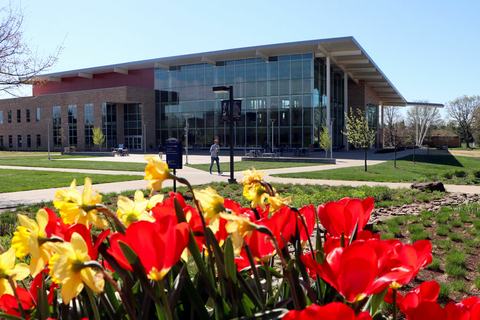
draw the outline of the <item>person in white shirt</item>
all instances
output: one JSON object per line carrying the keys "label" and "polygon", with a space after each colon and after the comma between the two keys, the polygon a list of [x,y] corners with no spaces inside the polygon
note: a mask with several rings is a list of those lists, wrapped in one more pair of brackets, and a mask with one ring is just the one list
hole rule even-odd
{"label": "person in white shirt", "polygon": [[219,153],[220,149],[218,140],[214,140],[214,144],[212,145],[210,149],[211,159],[210,174],[212,174],[212,169],[214,161],[216,161],[218,172],[219,176],[220,175],[223,173],[220,171],[219,160]]}

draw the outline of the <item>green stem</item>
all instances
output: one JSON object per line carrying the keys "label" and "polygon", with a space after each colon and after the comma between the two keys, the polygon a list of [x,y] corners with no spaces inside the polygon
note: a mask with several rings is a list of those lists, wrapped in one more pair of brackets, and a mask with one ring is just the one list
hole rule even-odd
{"label": "green stem", "polygon": [[19,298],[16,288],[15,284],[11,277],[8,277],[8,281],[14,293],[14,296],[18,305],[21,317],[26,319],[26,315],[25,311],[22,306],[22,304]]}
{"label": "green stem", "polygon": [[269,297],[273,296],[273,291],[272,287],[271,274],[270,270],[269,263],[263,263],[263,264],[265,268],[266,275],[266,279],[268,286],[268,295],[267,302]]}
{"label": "green stem", "polygon": [[94,299],[92,291],[88,286],[85,286],[88,296],[90,304],[92,308],[94,315],[94,319],[96,320],[100,320],[100,317],[97,305]]}
{"label": "green stem", "polygon": [[159,288],[161,295],[162,300],[164,307],[167,320],[173,320],[173,319],[167,296],[165,292],[164,283],[163,285],[163,280],[158,280],[160,281],[156,281],[156,282],[159,287]]}
{"label": "green stem", "polygon": [[395,289],[393,289],[393,320],[397,320],[397,294],[396,296],[397,290]]}

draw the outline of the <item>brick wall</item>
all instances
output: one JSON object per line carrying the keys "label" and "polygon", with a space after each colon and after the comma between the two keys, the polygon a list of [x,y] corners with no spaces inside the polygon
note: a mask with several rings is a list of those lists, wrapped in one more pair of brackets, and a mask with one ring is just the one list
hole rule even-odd
{"label": "brick wall", "polygon": [[[61,120],[63,132],[67,133],[68,115],[68,105],[77,105],[77,149],[81,151],[85,150],[84,127],[84,104],[94,104],[94,127],[101,127],[101,107],[103,102],[117,103],[117,129],[118,133],[117,140],[120,144],[124,142],[123,125],[123,103],[142,103],[143,117],[147,122],[147,146],[151,144],[155,145],[154,138],[154,122],[155,90],[122,87],[118,88],[81,91],[21,98],[0,100],[0,109],[3,113],[3,124],[0,124],[0,136],[3,136],[3,143],[6,149],[11,150],[34,151],[46,151],[48,144],[47,139],[49,122],[50,126],[50,150],[55,151],[63,151],[63,148],[68,146],[68,141],[63,141],[62,148],[53,149],[52,124],[52,107],[61,106]],[[8,135],[13,135],[13,149],[8,148]],[[17,148],[17,135],[22,135],[22,146]],[[8,110],[12,110],[12,123],[8,123],[7,116]],[[40,121],[36,123],[36,109],[40,107]],[[26,122],[26,109],[30,109],[30,123]],[[31,136],[32,143],[30,148],[27,147],[27,135]],[[17,110],[21,111],[21,122],[17,124]],[[38,133],[41,137],[41,145],[37,146],[36,137]]]}

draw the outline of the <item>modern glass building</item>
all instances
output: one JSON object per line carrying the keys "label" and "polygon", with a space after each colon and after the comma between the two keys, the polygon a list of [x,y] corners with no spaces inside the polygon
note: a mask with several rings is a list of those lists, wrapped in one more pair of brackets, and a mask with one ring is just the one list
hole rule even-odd
{"label": "modern glass building", "polygon": [[[92,129],[100,126],[106,138],[103,149],[108,149],[122,144],[133,151],[151,151],[171,137],[183,140],[189,147],[206,148],[217,138],[223,147],[230,145],[230,124],[223,121],[220,113],[222,99],[228,99],[227,94],[213,93],[213,86],[232,86],[234,98],[242,101],[240,119],[234,123],[234,147],[239,149],[261,147],[266,141],[276,147],[318,147],[320,131],[327,127],[332,134],[333,149],[341,149],[350,147],[341,131],[345,131],[345,114],[356,108],[366,113],[370,125],[381,135],[382,107],[411,105],[403,97],[353,37],[344,37],[216,51],[125,63],[42,75],[43,84],[33,85],[33,97],[0,100],[0,116],[6,114],[7,121],[0,121],[0,142],[9,140],[7,150],[13,145],[18,149],[46,149],[45,139],[51,138],[50,144],[55,148],[75,148],[79,150],[93,150]],[[34,134],[36,143],[21,143],[22,138],[27,141]],[[28,123],[31,114],[36,114],[36,121]],[[379,138],[376,146],[382,146]],[[19,140],[14,143],[12,136]],[[12,122],[13,115],[18,115]]]}

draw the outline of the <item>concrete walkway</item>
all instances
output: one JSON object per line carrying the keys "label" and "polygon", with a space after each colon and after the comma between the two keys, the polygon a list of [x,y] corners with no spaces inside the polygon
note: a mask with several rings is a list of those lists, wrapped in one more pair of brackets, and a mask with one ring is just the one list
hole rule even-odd
{"label": "concrete walkway", "polygon": [[[281,173],[306,172],[364,165],[362,149],[357,151],[338,152],[333,155],[337,160],[336,165],[329,165],[271,169],[266,171],[264,179],[269,182],[290,183],[338,186],[342,185],[355,187],[363,185],[372,186],[387,186],[391,188],[409,188],[412,183],[388,183],[357,181],[348,181],[278,178],[270,175]],[[139,175],[139,180],[132,181],[98,184],[94,183],[93,188],[103,193],[113,192],[118,193],[128,190],[146,189],[148,182],[140,177],[145,173],[123,171],[68,169],[0,166],[3,169],[18,169],[69,172],[80,172],[100,174],[118,174]],[[60,189],[67,189],[69,185],[62,188],[56,188],[8,193],[0,193],[0,209],[15,207],[20,204],[26,205],[54,200],[55,193]],[[184,165],[182,170],[177,170],[177,175],[186,178],[193,185],[197,185],[212,182],[227,182],[230,176],[230,172],[224,172],[221,176],[192,168]],[[142,154],[132,154],[127,157],[104,158],[104,157],[81,159],[87,161],[110,161],[147,163]],[[450,192],[473,193],[480,194],[480,186],[445,185],[446,190]],[[393,154],[375,154],[370,150],[367,157],[369,166],[393,159]],[[192,154],[188,156],[188,164],[194,164],[210,163],[210,156],[203,154]],[[411,149],[397,153],[397,158],[410,154]],[[240,172],[235,172],[235,177],[238,183],[244,175]],[[325,157],[323,152],[311,154],[311,157]],[[163,187],[173,187],[173,181],[166,181]],[[237,153],[233,161],[240,161],[242,154]],[[230,159],[226,156],[222,156],[220,162],[226,162]],[[78,157],[71,160],[82,160]],[[256,166],[254,161],[251,166]],[[81,185],[77,189],[82,190]]]}

